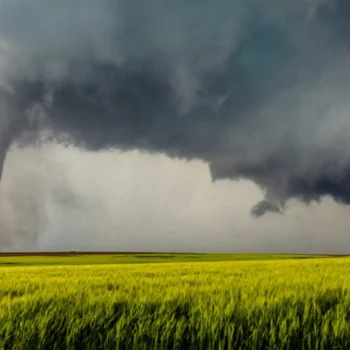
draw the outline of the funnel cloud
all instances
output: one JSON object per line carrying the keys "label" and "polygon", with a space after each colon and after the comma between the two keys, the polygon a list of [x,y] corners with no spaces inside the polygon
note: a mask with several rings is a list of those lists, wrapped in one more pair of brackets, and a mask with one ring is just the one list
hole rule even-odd
{"label": "funnel cloud", "polygon": [[66,0],[7,0],[0,4],[0,81],[2,85],[2,107],[0,119],[0,172],[8,149],[13,142],[23,146],[49,140],[93,151],[113,148],[121,150],[139,150],[189,160],[201,160],[209,165],[212,180],[243,179],[252,181],[264,190],[265,196],[251,211],[254,216],[261,216],[267,212],[282,213],[288,200],[294,199],[309,203],[330,195],[338,203],[350,204],[350,120],[349,116],[350,70],[350,3],[345,0],[267,0],[169,1],[79,0],[74,2]]}

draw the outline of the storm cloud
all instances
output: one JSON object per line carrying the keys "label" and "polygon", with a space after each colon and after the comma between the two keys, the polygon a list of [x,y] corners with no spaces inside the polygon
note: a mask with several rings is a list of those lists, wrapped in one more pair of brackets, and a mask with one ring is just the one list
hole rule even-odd
{"label": "storm cloud", "polygon": [[24,145],[48,139],[90,150],[114,148],[125,150],[137,149],[185,159],[199,159],[209,164],[212,180],[245,178],[253,181],[265,191],[265,198],[252,209],[253,215],[262,216],[266,211],[283,212],[287,201],[292,198],[308,203],[329,196],[342,203],[350,204],[350,135],[349,101],[350,83],[350,3],[345,0],[246,1],[242,0],[192,1],[153,0],[149,1],[78,0],[74,2],[66,0],[9,0],[0,2],[0,81],[3,87],[0,136],[1,140],[0,159],[1,165],[12,141]]}

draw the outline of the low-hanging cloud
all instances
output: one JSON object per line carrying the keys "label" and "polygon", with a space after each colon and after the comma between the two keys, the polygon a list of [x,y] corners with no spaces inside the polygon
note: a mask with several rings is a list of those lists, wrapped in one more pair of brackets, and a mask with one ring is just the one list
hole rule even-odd
{"label": "low-hanging cloud", "polygon": [[251,182],[223,180],[213,183],[208,170],[208,165],[201,161],[188,161],[173,159],[161,154],[149,154],[135,150],[126,152],[111,150],[99,152],[89,152],[73,147],[65,147],[52,143],[46,143],[35,147],[11,147],[1,186],[0,205],[0,220],[1,224],[0,251],[54,251],[89,250],[211,252],[243,252],[308,253],[347,254],[350,240],[348,229],[350,222],[348,207],[339,205],[329,198],[324,198],[320,204],[312,203],[306,208],[295,200],[290,201],[284,215],[266,215],[255,221],[248,210],[262,195],[261,190]]}
{"label": "low-hanging cloud", "polygon": [[261,216],[267,211],[282,212],[288,199],[295,198],[308,203],[328,195],[342,203],[350,204],[350,159],[348,151],[350,144],[349,94],[350,90],[350,5],[346,0],[246,1],[242,0],[194,1],[183,0],[119,1],[103,0],[99,1],[7,0],[0,4],[0,81],[3,87],[2,95],[0,164],[2,164],[9,146],[15,140],[23,145],[46,138],[92,150],[115,148],[124,150],[137,149],[188,159],[199,159],[209,163],[212,179],[251,179],[265,191],[265,198],[251,210],[254,215]]}

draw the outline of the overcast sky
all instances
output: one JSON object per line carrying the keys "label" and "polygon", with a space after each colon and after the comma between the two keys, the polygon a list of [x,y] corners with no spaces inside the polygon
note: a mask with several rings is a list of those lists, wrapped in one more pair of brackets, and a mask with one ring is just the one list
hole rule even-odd
{"label": "overcast sky", "polygon": [[252,182],[226,180],[213,183],[207,165],[200,161],[189,162],[160,155],[143,154],[137,151],[122,153],[116,151],[93,153],[60,146],[46,145],[41,148],[13,149],[9,152],[0,195],[2,232],[1,239],[1,250],[96,250],[226,252],[283,252],[318,253],[348,253],[350,248],[350,224],[349,207],[337,205],[330,199],[325,199],[319,204],[315,203],[308,206],[296,201],[289,202],[289,209],[282,215],[270,213],[260,218],[251,217],[250,208],[262,195],[262,191]]}
{"label": "overcast sky", "polygon": [[[106,0],[0,0],[0,178],[6,166],[0,185],[0,250],[101,250],[349,253],[350,167],[350,4],[349,0],[219,0],[215,1],[161,0],[142,1]],[[76,146],[70,148],[45,143],[48,139]],[[42,148],[33,148],[40,140]]]}

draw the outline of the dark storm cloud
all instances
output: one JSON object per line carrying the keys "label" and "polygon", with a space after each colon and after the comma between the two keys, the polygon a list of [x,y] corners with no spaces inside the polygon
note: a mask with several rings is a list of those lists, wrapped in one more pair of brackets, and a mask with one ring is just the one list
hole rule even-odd
{"label": "dark storm cloud", "polygon": [[232,178],[248,178],[266,190],[266,198],[251,210],[258,217],[267,211],[282,212],[286,201],[293,197],[309,202],[328,195],[343,203],[350,203],[350,159],[349,155],[350,137],[349,97],[350,87],[350,6],[347,0],[248,1],[232,0],[204,1],[186,0],[118,1],[102,0],[98,1],[8,0],[0,4],[0,80],[11,95],[7,112],[1,115],[1,136],[3,156],[12,139],[26,130],[25,143],[37,138],[36,128],[49,128],[56,139],[94,150],[111,147],[123,149],[142,149],[188,159],[199,158],[209,163],[213,179]]}

